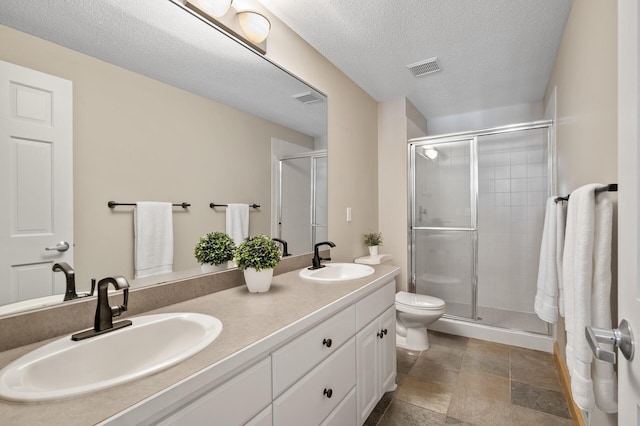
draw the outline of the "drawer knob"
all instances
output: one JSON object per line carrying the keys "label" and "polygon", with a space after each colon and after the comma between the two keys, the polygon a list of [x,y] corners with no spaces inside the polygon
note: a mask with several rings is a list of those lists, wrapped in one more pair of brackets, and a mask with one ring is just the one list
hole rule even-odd
{"label": "drawer knob", "polygon": [[330,339],[324,339],[323,341],[323,345],[327,347],[328,348],[330,348],[332,345],[332,339],[328,338]]}
{"label": "drawer knob", "polygon": [[382,332],[385,334],[383,335],[387,335],[388,332],[387,329],[383,329]]}
{"label": "drawer knob", "polygon": [[327,398],[331,398],[333,393],[332,389],[330,388],[325,388],[323,392],[323,394],[327,396]]}

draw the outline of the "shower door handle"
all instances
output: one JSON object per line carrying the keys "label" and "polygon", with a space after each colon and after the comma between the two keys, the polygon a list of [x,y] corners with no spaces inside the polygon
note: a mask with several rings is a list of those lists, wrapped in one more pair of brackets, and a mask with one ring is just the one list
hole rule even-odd
{"label": "shower door handle", "polygon": [[614,344],[613,345],[618,347],[623,355],[628,360],[632,360],[634,355],[634,348],[635,344],[631,327],[626,319],[622,319],[618,328],[613,330],[594,328],[587,326],[585,328],[585,335],[588,343],[595,357],[600,360],[614,364],[616,363],[616,356],[615,352],[604,349],[599,346],[597,342]]}

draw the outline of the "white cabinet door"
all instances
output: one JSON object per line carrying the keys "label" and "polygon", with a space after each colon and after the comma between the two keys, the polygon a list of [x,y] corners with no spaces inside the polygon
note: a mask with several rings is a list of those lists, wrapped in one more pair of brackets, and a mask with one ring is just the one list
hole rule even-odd
{"label": "white cabinet door", "polygon": [[383,393],[395,389],[395,384],[397,367],[396,360],[396,346],[395,335],[396,318],[395,307],[390,307],[380,318],[381,329],[383,332],[384,336],[380,341],[380,368],[381,378],[380,382],[381,386],[381,397]]}
{"label": "white cabinet door", "polygon": [[396,369],[395,334],[395,307],[391,306],[385,312],[375,319],[360,332],[356,335],[357,359],[357,402],[358,424],[362,425],[381,398],[384,392],[395,389]]}
{"label": "white cabinet door", "polygon": [[[52,264],[62,261],[73,264],[73,216],[72,83],[66,80],[12,64],[0,61],[0,305],[65,292],[64,276],[52,272]],[[48,250],[44,248],[56,246],[61,241],[66,241],[69,247],[66,251]]]}
{"label": "white cabinet door", "polygon": [[356,336],[356,343],[357,383],[356,387],[357,401],[358,424],[362,425],[365,421],[381,397],[380,390],[380,376],[378,367],[380,363],[379,359],[380,355],[378,338],[379,330],[379,324],[378,320],[374,320],[360,332]]}

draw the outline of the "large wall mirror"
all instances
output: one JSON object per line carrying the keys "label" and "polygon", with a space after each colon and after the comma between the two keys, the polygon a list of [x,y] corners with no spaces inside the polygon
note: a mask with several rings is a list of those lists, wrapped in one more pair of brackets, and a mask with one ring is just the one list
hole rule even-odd
{"label": "large wall mirror", "polygon": [[[209,208],[210,203],[223,204],[233,203],[260,204],[260,208],[250,210],[249,235],[264,234],[291,239],[290,251],[295,255],[311,251],[313,241],[326,237],[326,146],[327,110],[325,95],[184,9],[179,0],[147,1],[102,0],[95,2],[59,0],[45,2],[31,0],[0,2],[0,61],[70,81],[72,86],[72,198],[73,234],[69,251],[78,291],[87,291],[91,279],[117,274],[133,279],[134,251],[133,206],[108,207],[107,202],[132,203],[139,201],[187,202],[192,206],[173,208],[174,254],[174,274],[138,281],[139,286],[197,274],[201,271],[192,253],[199,237],[211,231],[225,231],[225,207]],[[51,266],[60,259],[57,251],[46,251],[40,246],[37,260],[21,269],[25,276],[41,274],[52,283],[33,291],[9,283],[17,274],[6,269],[12,260],[3,259],[1,281],[0,306],[65,291],[64,275],[51,272]],[[6,193],[0,190],[11,212],[19,211]],[[0,246],[0,256],[7,259],[10,248]],[[1,143],[8,143],[11,136],[3,133]],[[56,245],[57,237],[40,245]],[[11,233],[4,223],[3,238]],[[10,179],[9,174],[1,174],[0,179]]]}

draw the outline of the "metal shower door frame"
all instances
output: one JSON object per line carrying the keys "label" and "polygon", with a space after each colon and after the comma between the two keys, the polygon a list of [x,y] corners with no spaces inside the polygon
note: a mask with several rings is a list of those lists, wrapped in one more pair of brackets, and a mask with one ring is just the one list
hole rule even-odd
{"label": "metal shower door frame", "polygon": [[[552,195],[555,191],[556,171],[555,142],[552,133],[553,119],[536,121],[496,127],[479,130],[453,133],[416,138],[408,141],[407,157],[408,171],[408,195],[407,199],[408,223],[408,272],[408,288],[410,292],[416,292],[415,259],[416,254],[415,239],[417,230],[472,231],[472,278],[471,287],[472,321],[478,320],[477,311],[478,283],[477,269],[478,265],[478,181],[478,137],[546,128],[547,132],[547,143],[548,193]],[[471,220],[471,226],[467,228],[425,227],[415,227],[415,154],[416,147],[455,142],[471,141],[470,165]],[[548,335],[551,330],[548,326]]]}
{"label": "metal shower door frame", "polygon": [[321,225],[317,224],[316,216],[317,196],[317,187],[316,183],[317,175],[316,167],[318,158],[327,158],[327,150],[318,150],[316,151],[311,151],[299,154],[282,156],[278,158],[278,197],[277,202],[278,238],[282,238],[282,210],[283,196],[282,185],[283,161],[302,159],[309,158],[311,163],[310,189],[311,193],[310,202],[310,207],[311,217],[309,218],[311,226],[310,229],[311,234],[310,237],[312,244],[311,251],[316,239],[316,228],[328,225]]}

